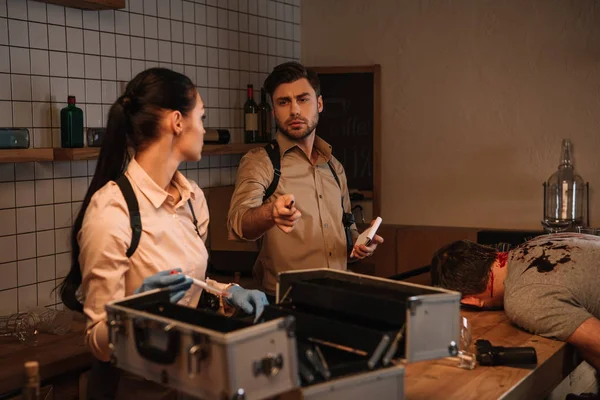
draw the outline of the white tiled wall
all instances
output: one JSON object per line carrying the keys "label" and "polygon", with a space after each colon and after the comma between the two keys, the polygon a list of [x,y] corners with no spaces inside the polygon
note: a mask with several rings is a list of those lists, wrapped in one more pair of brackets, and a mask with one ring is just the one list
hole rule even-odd
{"label": "white tiled wall", "polygon": [[[269,72],[276,64],[300,57],[300,0],[128,0],[127,9],[114,11],[86,11],[27,0],[0,0],[0,127],[27,127],[32,135],[32,147],[59,147],[59,110],[66,105],[67,95],[74,95],[85,116],[85,125],[91,127],[104,126],[108,110],[128,80],[144,69],[154,66],[164,66],[186,74],[195,82],[207,107],[207,127],[229,128],[235,142],[242,142],[242,108],[248,82],[259,88]],[[70,162],[0,163],[0,315],[24,310],[33,305],[53,305],[59,302],[51,292],[68,270],[70,263],[69,237],[71,224],[95,169],[95,161]],[[182,165],[181,170],[202,187],[232,184],[240,156],[213,156],[204,158],[201,162]]]}

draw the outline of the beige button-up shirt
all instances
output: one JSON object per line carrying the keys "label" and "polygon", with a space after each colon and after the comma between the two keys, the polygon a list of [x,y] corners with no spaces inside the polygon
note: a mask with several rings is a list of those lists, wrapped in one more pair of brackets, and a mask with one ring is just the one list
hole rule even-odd
{"label": "beige button-up shirt", "polygon": [[[261,238],[261,247],[254,269],[255,275],[267,293],[274,294],[276,288],[277,276],[280,272],[292,270],[319,268],[346,269],[347,261],[346,239],[342,220],[343,212],[350,212],[351,206],[345,173],[342,165],[332,154],[330,145],[317,136],[313,145],[319,154],[315,166],[297,145],[282,134],[276,134],[281,156],[281,177],[276,191],[266,202],[273,202],[279,196],[286,194],[294,194],[296,205],[302,216],[291,233],[287,234],[275,226],[266,232]],[[257,148],[247,153],[240,162],[236,179],[236,184],[228,215],[229,239],[246,240],[242,230],[242,219],[245,211],[263,205],[263,197],[274,176],[272,164],[264,148]],[[337,184],[327,163],[330,160],[340,181],[341,189]],[[353,227],[353,239],[358,236],[355,225]]]}
{"label": "beige button-up shirt", "polygon": [[[205,244],[209,219],[207,204],[202,190],[193,182],[188,181],[178,170],[171,181],[181,194],[181,200],[175,204],[175,199],[153,181],[134,159],[130,161],[126,174],[130,181],[139,204],[143,230],[137,250],[129,259],[125,254],[131,242],[132,232],[127,204],[117,184],[111,181],[94,194],[86,212],[78,238],[80,249],[79,260],[82,272],[82,290],[85,295],[84,312],[87,318],[86,345],[97,358],[106,361],[110,355],[108,344],[105,303],[133,294],[145,278],[162,271],[179,267],[187,275],[201,279],[205,278],[208,256]],[[202,291],[193,285],[178,304],[196,307]],[[198,227],[201,239],[195,231],[191,212],[187,203],[190,198],[198,221]],[[214,285],[220,287],[226,286],[210,281]]]}

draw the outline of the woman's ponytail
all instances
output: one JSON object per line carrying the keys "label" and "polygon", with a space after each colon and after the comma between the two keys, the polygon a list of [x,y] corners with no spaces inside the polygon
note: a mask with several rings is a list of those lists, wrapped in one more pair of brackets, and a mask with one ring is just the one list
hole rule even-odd
{"label": "woman's ponytail", "polygon": [[82,275],[79,260],[80,250],[77,237],[82,225],[86,210],[95,192],[112,180],[116,180],[124,171],[129,160],[127,136],[131,129],[129,116],[121,98],[113,104],[109,112],[107,127],[94,174],[72,228],[71,239],[72,258],[71,267],[67,275],[59,287],[61,299],[65,306],[74,311],[83,312],[83,306],[77,296],[77,292],[82,282]]}

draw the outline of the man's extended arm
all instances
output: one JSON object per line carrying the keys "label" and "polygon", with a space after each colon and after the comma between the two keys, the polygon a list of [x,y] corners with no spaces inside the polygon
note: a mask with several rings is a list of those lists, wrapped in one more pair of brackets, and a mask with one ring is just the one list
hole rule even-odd
{"label": "man's extended arm", "polygon": [[242,231],[244,239],[254,240],[260,237],[268,230],[276,225],[283,231],[287,233],[292,231],[297,220],[301,217],[301,213],[295,207],[295,200],[293,195],[286,194],[278,197],[274,202],[264,204],[255,208],[249,209],[243,214],[242,221]]}

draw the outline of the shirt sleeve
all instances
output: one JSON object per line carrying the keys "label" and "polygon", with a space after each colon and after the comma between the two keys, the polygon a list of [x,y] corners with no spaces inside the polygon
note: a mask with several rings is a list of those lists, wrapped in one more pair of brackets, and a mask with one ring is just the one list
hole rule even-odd
{"label": "shirt sleeve", "polygon": [[550,338],[554,338],[564,341],[586,320],[592,316],[577,300],[573,294],[565,287],[556,285],[531,284],[517,288],[505,295],[505,311],[509,319],[517,325],[535,334]]}
{"label": "shirt sleeve", "polygon": [[274,172],[273,167],[263,148],[259,148],[251,151],[242,157],[237,173],[235,187],[232,197],[228,214],[227,226],[228,228],[228,236],[230,240],[251,240],[243,236],[242,225],[242,220],[244,215],[249,209],[260,207],[263,203],[263,197],[274,176]]}
{"label": "shirt sleeve", "polygon": [[109,184],[94,195],[86,211],[81,230],[78,234],[78,243],[80,248],[79,261],[82,273],[82,290],[85,295],[84,304],[84,313],[87,319],[85,342],[87,347],[95,357],[103,361],[109,361],[110,351],[108,345],[108,333],[105,306],[108,302],[125,296],[125,275],[131,265],[126,253],[131,240],[131,229],[129,225],[128,211],[124,199],[118,201],[120,194],[116,184]]}

